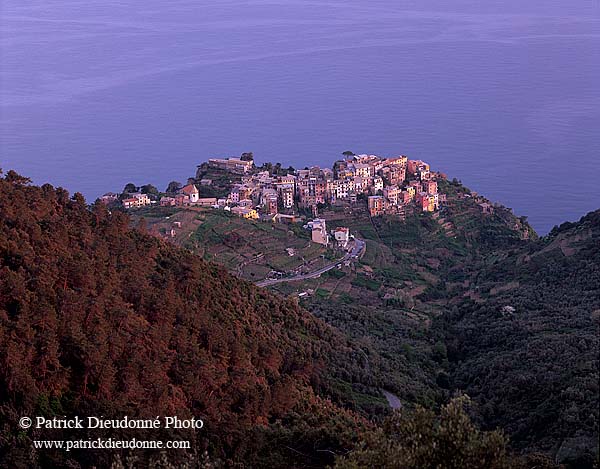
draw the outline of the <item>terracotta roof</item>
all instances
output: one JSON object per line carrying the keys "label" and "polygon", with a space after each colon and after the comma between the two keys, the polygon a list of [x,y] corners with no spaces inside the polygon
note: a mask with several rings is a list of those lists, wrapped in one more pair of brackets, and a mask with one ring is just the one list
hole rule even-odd
{"label": "terracotta roof", "polygon": [[199,192],[197,188],[194,184],[189,184],[182,188],[181,191],[186,194],[197,193]]}

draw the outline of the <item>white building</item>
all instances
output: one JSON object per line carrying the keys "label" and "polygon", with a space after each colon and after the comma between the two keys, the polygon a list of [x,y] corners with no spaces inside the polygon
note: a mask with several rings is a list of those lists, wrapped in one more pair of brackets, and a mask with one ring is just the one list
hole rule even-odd
{"label": "white building", "polygon": [[375,195],[378,191],[385,189],[384,188],[384,183],[382,178],[378,176],[375,176],[373,180],[373,187]]}
{"label": "white building", "polygon": [[349,229],[346,227],[339,227],[335,229],[334,228],[333,233],[334,237],[339,246],[345,249],[350,239],[349,234]]}
{"label": "white building", "polygon": [[138,206],[143,206],[150,205],[151,201],[147,194],[137,193],[131,194],[131,195],[133,199],[134,198],[138,200]]}
{"label": "white building", "polygon": [[287,209],[293,208],[294,204],[294,184],[281,184],[277,186],[282,203],[283,207]]}
{"label": "white building", "polygon": [[307,224],[311,227],[312,237],[313,242],[327,246],[329,243],[329,236],[326,227],[326,223],[324,219],[315,219]]}
{"label": "white building", "polygon": [[181,189],[181,192],[189,197],[190,203],[197,203],[199,199],[199,191],[197,187],[193,184],[188,184]]}

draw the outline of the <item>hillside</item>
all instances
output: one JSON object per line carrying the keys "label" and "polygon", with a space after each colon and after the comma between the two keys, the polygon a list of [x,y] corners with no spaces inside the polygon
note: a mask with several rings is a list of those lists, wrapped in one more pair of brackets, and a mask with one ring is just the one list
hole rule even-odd
{"label": "hillside", "polygon": [[600,316],[600,210],[584,216],[578,223],[565,223],[540,240],[488,260],[480,266],[469,287],[436,325],[446,340],[452,371],[452,387],[464,390],[479,403],[482,421],[489,428],[501,427],[507,431],[514,446],[524,451],[543,451],[551,454],[560,462],[570,462],[576,467],[591,467],[594,456],[598,451],[598,411],[599,393],[598,352],[599,348],[598,323]]}
{"label": "hillside", "polygon": [[[482,213],[480,204],[490,202],[455,181],[442,181],[441,186],[449,201],[438,214],[408,214],[404,220],[394,216],[370,218],[363,206],[332,207],[322,213],[330,227],[345,226],[368,243],[366,252],[359,262],[309,280],[279,284],[271,288],[286,296],[305,291],[314,293],[301,303],[314,314],[345,333],[370,354],[367,362],[381,387],[396,393],[407,407],[417,403],[433,409],[446,401],[454,392],[465,390],[479,407],[478,417],[488,430],[499,427],[508,432],[513,446],[523,452],[539,451],[588,468],[597,441],[598,364],[593,352],[598,348],[593,322],[599,308],[598,213],[594,212],[577,223],[564,224],[540,240],[524,218],[515,217],[509,210],[495,204],[493,213]],[[252,242],[246,243],[269,256],[268,243],[273,239],[268,225],[237,220],[238,225],[254,225]],[[219,252],[223,259],[235,251],[226,243],[205,236],[203,246]],[[217,222],[216,215],[210,215],[211,229],[222,233],[231,221]],[[335,386],[337,395],[346,395],[348,388],[342,382]],[[501,313],[505,305],[515,309],[515,313]],[[236,231],[244,242],[245,228]]]}
{"label": "hillside", "polygon": [[[140,209],[132,213],[132,217],[138,224],[143,217],[149,233],[165,238],[177,245],[187,248],[207,261],[212,261],[222,265],[237,276],[252,281],[266,279],[271,271],[290,272],[300,268],[311,269],[320,267],[328,253],[324,247],[310,241],[310,234],[298,224],[288,225],[245,220],[226,211],[195,207],[175,208],[154,207]],[[288,249],[293,249],[293,257],[288,254]],[[172,228],[174,237],[167,235]]]}
{"label": "hillside", "polygon": [[[367,249],[360,261],[329,272],[315,279],[278,284],[270,288],[285,296],[296,296],[302,292],[314,292],[301,303],[314,314],[353,338],[369,356],[364,362],[378,385],[398,395],[406,405],[417,403],[430,407],[441,404],[449,395],[446,362],[440,352],[443,340],[431,332],[431,323],[454,298],[463,294],[464,285],[469,283],[473,268],[495,253],[526,244],[537,236],[526,222],[499,205],[491,216],[482,214],[478,204],[487,201],[458,182],[441,180],[440,188],[449,198],[440,213],[409,213],[404,220],[396,216],[370,217],[364,203],[335,205],[322,210],[321,214],[327,221],[328,227],[347,226],[353,234],[367,242]],[[266,277],[271,270],[288,271],[301,265],[319,267],[329,253],[308,239],[308,234],[297,225],[283,225],[240,219],[221,210],[188,208],[167,209],[156,207],[134,211],[135,224],[144,223],[153,234],[161,235],[176,223],[180,224],[170,241],[224,266],[233,274],[256,281]],[[347,383],[336,383],[337,394],[348,393]],[[296,255],[291,257],[286,254],[286,247],[294,247]],[[356,383],[351,387],[357,391],[361,386]]]}
{"label": "hillside", "polygon": [[[358,262],[307,281],[281,284],[276,289],[287,295],[309,287],[315,293],[299,306],[297,298],[268,293],[183,249],[144,233],[153,227],[152,217],[189,217],[188,235],[172,240],[177,243],[196,242],[191,249],[219,248],[218,235],[201,242],[196,233],[252,233],[260,241],[244,244],[267,250],[272,231],[255,223],[226,217],[206,228],[206,220],[220,220],[208,212],[152,210],[134,222],[120,211],[110,213],[101,202],[88,207],[82,197],[48,185],[37,187],[11,171],[0,182],[0,467],[105,467],[126,462],[130,452],[32,451],[32,440],[106,437],[189,440],[193,443],[191,451],[135,452],[139,468],[164,460],[178,467],[322,467],[336,463],[343,467],[368,467],[368,460],[391,464],[390,447],[411,469],[446,459],[448,453],[470,462],[462,467],[478,468],[482,459],[498,467],[553,467],[549,460],[531,454],[540,451],[574,467],[592,467],[598,432],[598,339],[593,327],[599,312],[599,211],[560,227],[538,241],[526,223],[499,208],[493,216],[479,214],[475,197],[461,197],[461,185],[441,216],[453,225],[452,232],[431,214],[409,215],[404,221],[388,217],[370,220],[357,206],[349,219],[329,214],[332,226],[345,223],[369,244],[365,256]],[[204,429],[131,431],[18,430],[21,416],[105,415],[110,417],[153,418],[160,414],[203,418]],[[508,433],[512,447],[530,456],[516,460],[506,453],[506,441],[500,433],[479,432],[462,410],[465,399],[449,401],[459,391],[466,391],[475,405],[469,411],[486,431],[499,427]],[[398,394],[403,410],[379,424],[387,411],[381,388]],[[422,447],[402,435],[428,434]],[[288,229],[285,244],[303,236]],[[222,254],[232,247],[221,242]]]}
{"label": "hillside", "polygon": [[[79,194],[69,198],[67,191],[49,186],[30,187],[25,179],[10,171],[0,182],[0,367],[1,465],[8,467],[54,467],[79,464],[109,466],[113,452],[33,452],[30,447],[32,438],[56,439],[83,435],[81,431],[37,430],[26,433],[18,429],[17,421],[21,415],[97,415],[153,418],[157,415],[200,416],[207,425],[200,431],[176,431],[177,439],[192,440],[195,454],[172,452],[169,457],[181,464],[206,449],[215,461],[243,462],[250,467],[269,464],[278,467],[302,466],[306,461],[320,465],[333,461],[332,454],[351,445],[367,422],[327,401],[329,379],[361,382],[362,361],[341,334],[290,302],[228,275],[224,269],[203,261],[187,252],[130,228],[128,217],[118,212],[110,214],[101,203],[89,209]],[[124,430],[100,435],[139,437]],[[86,430],[86,437],[97,437],[93,430]]]}

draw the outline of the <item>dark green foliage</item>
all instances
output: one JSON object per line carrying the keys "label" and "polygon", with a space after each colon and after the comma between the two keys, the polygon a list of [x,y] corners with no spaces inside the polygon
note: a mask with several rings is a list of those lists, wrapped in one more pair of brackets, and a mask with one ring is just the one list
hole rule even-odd
{"label": "dark green foliage", "polygon": [[344,271],[337,269],[334,269],[327,271],[324,275],[337,279],[338,279],[342,278],[346,276],[346,274]]}
{"label": "dark green foliage", "polygon": [[151,184],[145,184],[147,185],[142,185],[140,191],[144,194],[146,194],[154,196],[158,196],[159,192],[157,188]]}
{"label": "dark green foliage", "polygon": [[[356,357],[365,361],[366,367],[364,371],[370,379],[363,378],[362,383],[369,383],[371,387],[389,389],[398,395],[407,404],[417,403],[430,407],[441,401],[444,396],[438,389],[435,382],[435,377],[440,365],[434,362],[431,354],[426,331],[423,325],[416,324],[404,311],[396,309],[380,309],[374,310],[366,306],[358,305],[351,298],[346,302],[342,296],[339,304],[315,300],[307,306],[315,315],[341,330],[354,339],[364,352]],[[372,413],[377,412],[377,408],[366,408]]]}
{"label": "dark green foliage", "polygon": [[129,184],[126,184],[123,190],[123,194],[125,194],[137,192],[138,188],[135,184],[131,183],[127,183]]}
{"label": "dark green foliage", "polygon": [[463,389],[479,403],[483,420],[488,427],[502,426],[511,438],[511,444],[520,449],[550,452],[560,460],[578,467],[590,467],[598,447],[598,348],[598,319],[600,315],[600,210],[586,216],[578,223],[566,224],[554,229],[548,236],[481,267],[471,291],[478,291],[482,299],[477,301],[465,300],[440,319],[438,325],[446,336],[449,357],[453,364],[452,380],[455,387]]}
{"label": "dark green foliage", "polygon": [[165,191],[166,193],[171,194],[175,194],[182,186],[182,184],[180,182],[176,181],[170,181]]}
{"label": "dark green foliage", "polygon": [[396,413],[385,421],[383,426],[368,436],[360,448],[351,452],[348,456],[339,458],[334,467],[341,469],[381,468],[396,469],[421,469],[430,468],[459,469],[506,469],[517,466],[508,456],[506,439],[501,432],[481,432],[473,424],[463,408],[468,399],[464,397],[455,399],[443,407],[439,418],[433,411],[420,408],[411,413],[405,411]]}
{"label": "dark green foliage", "polygon": [[377,291],[381,287],[381,283],[374,280],[363,275],[357,275],[355,279],[352,282],[353,285],[366,288],[372,291]]}

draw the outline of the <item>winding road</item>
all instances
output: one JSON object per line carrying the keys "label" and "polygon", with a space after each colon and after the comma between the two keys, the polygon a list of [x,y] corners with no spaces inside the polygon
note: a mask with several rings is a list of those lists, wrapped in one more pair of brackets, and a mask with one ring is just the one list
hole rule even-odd
{"label": "winding road", "polygon": [[[355,239],[352,249],[343,258],[317,270],[308,273],[286,278],[274,279],[268,279],[256,282],[256,285],[263,287],[285,282],[297,281],[309,279],[318,277],[324,273],[340,265],[349,260],[358,258],[365,252],[366,246],[365,240]],[[402,406],[401,402],[398,396],[388,391],[382,389],[381,391],[386,399],[390,407],[395,410],[400,409]],[[368,358],[367,360],[367,368],[368,366]]]}
{"label": "winding road", "polygon": [[318,277],[324,273],[336,267],[353,258],[357,258],[363,254],[366,248],[366,244],[365,241],[359,239],[355,239],[354,244],[350,252],[347,253],[343,258],[317,270],[311,272],[290,277],[275,279],[268,279],[256,282],[257,286],[263,287],[285,282],[299,281]]}

